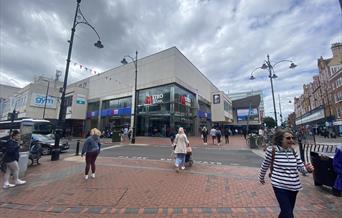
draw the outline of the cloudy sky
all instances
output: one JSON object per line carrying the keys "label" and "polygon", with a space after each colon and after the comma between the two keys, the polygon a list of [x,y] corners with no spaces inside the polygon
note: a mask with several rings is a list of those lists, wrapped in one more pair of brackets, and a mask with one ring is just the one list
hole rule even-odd
{"label": "cloudy sky", "polygon": [[[75,35],[68,83],[93,75],[94,71],[101,72],[119,66],[123,56],[127,54],[133,55],[137,49],[141,58],[175,46],[204,74],[224,92],[238,92],[254,90],[264,90],[266,116],[272,116],[273,109],[270,85],[267,71],[260,70],[253,73],[257,79],[252,81],[248,79],[254,69],[261,66],[269,53],[272,62],[288,59],[293,60],[298,66],[295,70],[290,70],[287,63],[282,63],[276,66],[275,71],[278,77],[274,82],[275,94],[278,108],[278,93],[280,96],[284,115],[293,111],[293,104],[289,104],[288,101],[301,94],[303,84],[311,82],[314,75],[318,73],[317,60],[320,56],[328,59],[332,56],[330,48],[332,43],[342,42],[342,24],[339,0],[160,0],[82,0],[81,9],[88,22],[94,26],[99,34],[104,45],[104,49],[98,49],[92,45],[98,40],[96,34],[86,25],[78,24]],[[54,77],[56,70],[64,72],[71,29],[77,0],[0,0],[0,83],[22,87],[32,81],[35,76],[42,75]]]}

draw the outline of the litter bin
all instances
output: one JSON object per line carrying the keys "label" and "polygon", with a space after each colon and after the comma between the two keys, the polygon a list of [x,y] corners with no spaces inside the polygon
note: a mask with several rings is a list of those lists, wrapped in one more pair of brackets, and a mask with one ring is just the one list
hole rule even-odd
{"label": "litter bin", "polygon": [[29,151],[25,151],[23,152],[19,152],[19,159],[18,163],[19,167],[19,177],[24,177],[26,173],[28,164],[29,155]]}
{"label": "litter bin", "polygon": [[120,142],[121,140],[120,132],[118,132],[114,131],[112,137],[112,142]]}
{"label": "litter bin", "polygon": [[113,130],[112,138],[112,142],[121,142],[121,127],[114,127]]}
{"label": "litter bin", "polygon": [[54,148],[54,146],[51,150],[51,161],[54,161],[59,160],[60,152],[60,148]]}
{"label": "litter bin", "polygon": [[257,141],[258,135],[256,134],[251,133],[253,134],[249,134],[249,139],[248,137],[249,143],[248,141],[250,148],[257,148]]}
{"label": "litter bin", "polygon": [[336,177],[336,173],[334,172],[333,165],[333,153],[314,152],[310,152],[311,159],[312,165],[313,165],[315,169],[313,173],[314,184],[317,186],[325,185],[328,186],[333,187]]}

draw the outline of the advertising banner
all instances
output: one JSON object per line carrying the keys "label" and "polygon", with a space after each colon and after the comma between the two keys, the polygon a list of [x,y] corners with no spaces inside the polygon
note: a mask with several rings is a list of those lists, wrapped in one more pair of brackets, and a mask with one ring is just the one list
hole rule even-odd
{"label": "advertising banner", "polygon": [[247,121],[248,119],[248,113],[249,115],[249,120],[252,121],[258,121],[259,119],[258,111],[257,108],[254,108],[250,110],[250,113],[248,108],[244,109],[237,109],[237,120],[240,121]]}

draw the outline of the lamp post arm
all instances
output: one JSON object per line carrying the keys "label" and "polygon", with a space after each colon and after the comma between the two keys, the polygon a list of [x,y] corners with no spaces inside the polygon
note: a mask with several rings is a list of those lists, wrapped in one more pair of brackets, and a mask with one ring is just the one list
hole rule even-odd
{"label": "lamp post arm", "polygon": [[251,73],[251,76],[253,76],[253,72],[254,73],[259,69],[263,69],[260,67],[255,68]]}
{"label": "lamp post arm", "polygon": [[293,61],[289,60],[283,60],[279,61],[275,63],[274,63],[272,68],[279,64],[280,63],[285,62],[289,62],[293,63]]}
{"label": "lamp post arm", "polygon": [[81,21],[83,22],[78,22],[77,21],[76,26],[79,24],[83,24],[87,25],[91,28],[93,29],[93,30],[96,34],[98,38],[99,41],[100,39],[100,37],[98,33],[92,25],[91,25],[87,22]]}

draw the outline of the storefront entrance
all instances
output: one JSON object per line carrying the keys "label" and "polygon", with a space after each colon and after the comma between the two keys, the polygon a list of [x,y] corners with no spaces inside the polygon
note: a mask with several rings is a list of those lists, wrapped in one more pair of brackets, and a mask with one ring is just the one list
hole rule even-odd
{"label": "storefront entrance", "polygon": [[170,128],[170,116],[166,115],[167,116],[138,116],[137,123],[138,126],[137,131],[137,135],[140,136],[150,136],[167,137],[169,136]]}

